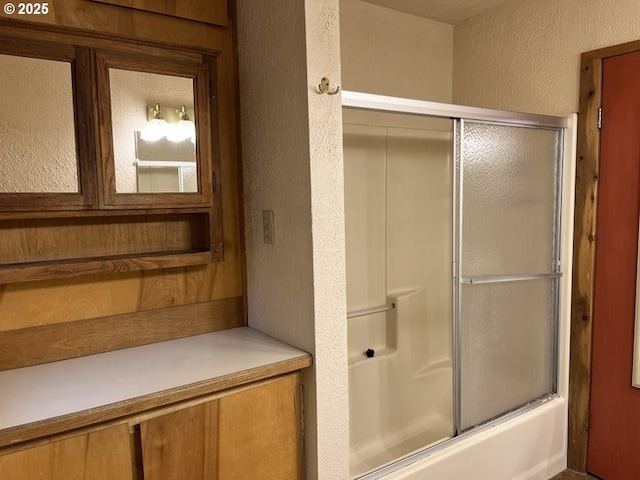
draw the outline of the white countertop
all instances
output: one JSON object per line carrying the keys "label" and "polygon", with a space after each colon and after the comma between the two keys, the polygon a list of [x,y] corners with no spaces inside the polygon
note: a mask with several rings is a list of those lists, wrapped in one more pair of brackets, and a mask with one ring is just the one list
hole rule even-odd
{"label": "white countertop", "polygon": [[243,371],[305,356],[306,353],[262,334],[247,326],[206,334],[45,364],[4,371],[0,372],[0,430],[71,414],[236,373]]}

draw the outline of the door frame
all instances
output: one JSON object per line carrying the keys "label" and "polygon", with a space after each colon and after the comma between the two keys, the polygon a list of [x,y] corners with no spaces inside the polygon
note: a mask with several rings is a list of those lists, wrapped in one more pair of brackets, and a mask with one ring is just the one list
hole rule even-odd
{"label": "door frame", "polygon": [[570,341],[570,362],[568,412],[568,469],[586,473],[589,417],[590,388],[593,334],[593,304],[594,300],[596,237],[600,148],[599,112],[602,98],[602,63],[605,58],[640,51],[640,40],[582,53],[581,57],[579,109],[577,131],[577,155],[575,193],[574,233]]}

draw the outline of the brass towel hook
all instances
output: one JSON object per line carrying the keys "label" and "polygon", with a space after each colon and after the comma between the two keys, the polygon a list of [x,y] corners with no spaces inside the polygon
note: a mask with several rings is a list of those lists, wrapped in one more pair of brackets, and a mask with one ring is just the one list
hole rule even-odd
{"label": "brass towel hook", "polygon": [[335,95],[340,92],[340,86],[336,87],[335,90],[331,91],[330,88],[330,83],[329,78],[325,77],[321,78],[321,82],[318,87],[319,91],[318,93],[322,94]]}

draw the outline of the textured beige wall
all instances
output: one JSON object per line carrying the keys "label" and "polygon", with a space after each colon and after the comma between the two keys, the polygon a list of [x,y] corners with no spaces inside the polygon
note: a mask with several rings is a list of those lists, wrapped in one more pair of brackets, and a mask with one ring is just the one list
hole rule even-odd
{"label": "textured beige wall", "polygon": [[[305,371],[304,388],[306,478],[333,480],[348,477],[348,400],[345,279],[341,109],[339,96],[319,95],[314,91],[322,76],[328,76],[334,81],[340,81],[338,0],[276,0],[268,2],[237,0],[241,128],[242,136],[248,306],[250,326],[313,353],[315,365]],[[275,241],[273,245],[264,244],[262,236],[262,210],[274,210]]]}
{"label": "textured beige wall", "polygon": [[343,89],[441,102],[450,102],[452,97],[453,29],[450,25],[403,13],[357,0],[340,0],[340,27]]}
{"label": "textured beige wall", "polygon": [[[359,0],[340,0],[340,38],[342,73],[342,87],[347,90],[448,103],[452,102],[453,36],[453,27],[447,24],[403,13]],[[423,117],[375,113],[345,109],[343,113],[345,123],[375,126],[438,129],[438,125]]]}
{"label": "textured beige wall", "polygon": [[640,2],[633,0],[540,0],[533,2],[515,2],[456,26],[454,30],[454,103],[467,105],[550,114],[566,114],[577,111],[579,92],[579,60],[582,52],[626,42],[640,38]]}
{"label": "textured beige wall", "polygon": [[342,108],[339,96],[318,95],[316,90],[321,78],[326,76],[339,83],[341,79],[339,0],[305,0],[308,113],[311,185],[315,330],[315,361],[317,393],[318,479],[329,480],[347,478],[349,465],[347,456],[349,432],[346,303],[346,280],[342,130]]}

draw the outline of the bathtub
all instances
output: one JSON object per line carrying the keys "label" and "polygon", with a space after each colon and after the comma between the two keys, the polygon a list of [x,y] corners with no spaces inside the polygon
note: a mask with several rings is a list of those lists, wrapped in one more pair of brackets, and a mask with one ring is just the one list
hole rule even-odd
{"label": "bathtub", "polygon": [[433,444],[439,443],[452,436],[452,385],[451,338],[439,325],[450,325],[451,318],[431,318],[428,314],[425,288],[416,288],[389,295],[388,302],[395,307],[388,311],[350,319],[350,323],[358,321],[372,328],[385,328],[387,334],[385,345],[373,345],[375,354],[370,358],[363,354],[366,350],[364,345],[351,354],[349,366],[350,417],[350,476],[356,478]]}

